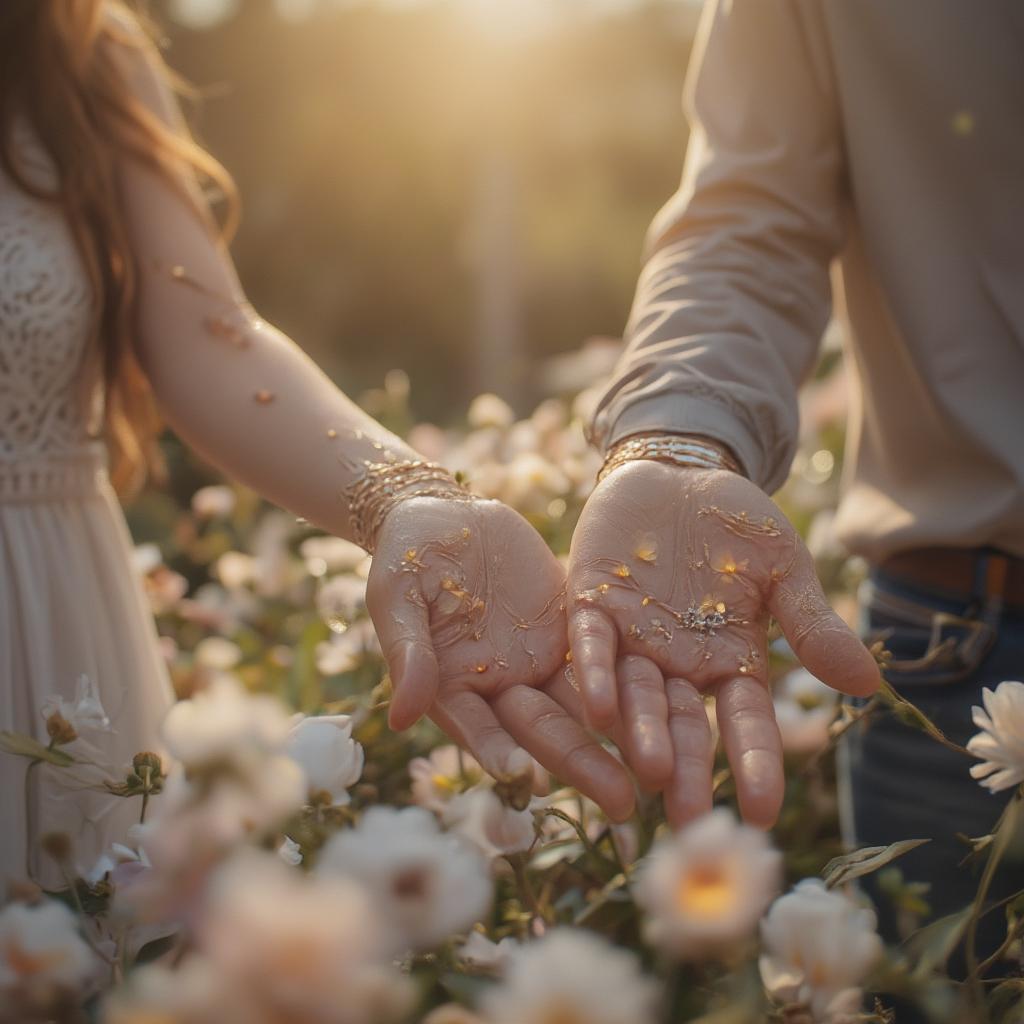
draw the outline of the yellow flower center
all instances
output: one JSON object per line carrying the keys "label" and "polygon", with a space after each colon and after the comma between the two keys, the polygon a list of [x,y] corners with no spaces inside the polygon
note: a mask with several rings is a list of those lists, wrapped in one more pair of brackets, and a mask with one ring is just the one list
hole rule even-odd
{"label": "yellow flower center", "polygon": [[733,909],[737,901],[738,894],[730,876],[723,868],[717,865],[708,864],[696,867],[686,872],[679,881],[676,891],[676,905],[679,911],[685,915],[708,919],[718,918]]}
{"label": "yellow flower center", "polygon": [[456,779],[436,772],[430,779],[434,787],[443,792],[454,793],[458,791],[458,783]]}

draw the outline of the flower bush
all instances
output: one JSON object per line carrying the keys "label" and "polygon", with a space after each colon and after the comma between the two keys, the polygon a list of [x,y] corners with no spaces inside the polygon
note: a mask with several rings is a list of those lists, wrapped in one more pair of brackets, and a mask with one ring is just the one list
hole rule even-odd
{"label": "flower bush", "polygon": [[[888,700],[929,732],[935,727],[888,690],[861,712],[847,710],[776,641],[772,649],[778,713],[790,768],[786,806],[771,838],[736,821],[729,773],[721,761],[715,776],[717,810],[674,836],[667,831],[656,798],[644,795],[632,822],[612,826],[591,802],[563,787],[542,798],[507,793],[427,723],[399,736],[385,725],[390,683],[364,605],[368,558],[347,541],[326,537],[239,489],[209,482],[181,510],[151,496],[147,514],[164,525],[166,544],[140,546],[138,559],[179,700],[166,719],[161,752],[142,752],[106,784],[113,795],[138,802],[139,824],[95,864],[78,864],[74,836],[47,836],[46,849],[63,867],[68,889],[45,894],[25,880],[0,913],[0,1022],[97,1021],[113,1024],[600,1024],[892,1021],[887,992],[919,1004],[935,1021],[1019,1020],[1023,1000],[1019,980],[987,981],[979,964],[966,985],[949,980],[943,963],[958,938],[971,935],[986,893],[954,920],[934,923],[901,948],[885,949],[854,880],[870,871],[890,871],[888,889],[911,915],[923,913],[920,891],[893,870],[912,843],[844,854],[838,835],[832,750],[849,725]],[[474,401],[466,432],[413,427],[413,444],[468,476],[477,491],[512,503],[562,552],[598,468],[580,425],[591,400],[586,393],[572,403],[549,399],[524,421],[493,395]],[[783,503],[810,539],[836,604],[847,609],[856,568],[838,558],[829,536],[834,481],[820,467],[835,464],[839,435],[810,410],[808,447],[833,452],[832,461],[802,456]],[[87,679],[75,699],[45,705],[47,743],[26,736],[0,735],[5,753],[74,774],[94,761],[109,723]],[[1019,786],[1024,775],[1023,683],[1006,682],[978,708],[974,776],[991,789]],[[1017,835],[1019,796],[990,836],[973,838],[976,857],[998,859]],[[1023,902],[1006,904],[1009,933],[1003,955],[1019,956]]]}

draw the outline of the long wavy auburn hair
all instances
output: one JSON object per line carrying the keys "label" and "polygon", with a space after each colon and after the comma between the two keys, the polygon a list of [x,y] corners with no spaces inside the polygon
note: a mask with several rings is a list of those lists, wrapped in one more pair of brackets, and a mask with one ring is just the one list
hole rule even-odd
{"label": "long wavy auburn hair", "polygon": [[[128,47],[177,88],[182,89],[159,55],[143,16],[121,0],[0,0],[0,165],[17,186],[34,197],[62,206],[94,293],[95,337],[101,355],[107,394],[105,428],[113,482],[122,493],[135,489],[149,471],[161,470],[157,438],[160,428],[151,390],[134,352],[137,271],[117,186],[117,162],[131,158],[155,169],[184,193],[184,174],[214,188],[227,200],[228,212],[223,232],[229,234],[236,220],[237,196],[229,173],[184,132],[168,126],[135,97],[123,73],[124,56],[116,57],[116,47]],[[14,123],[19,116],[26,117],[57,168],[57,190],[49,192],[30,179],[19,165],[14,143]],[[205,204],[197,212],[217,231]]]}

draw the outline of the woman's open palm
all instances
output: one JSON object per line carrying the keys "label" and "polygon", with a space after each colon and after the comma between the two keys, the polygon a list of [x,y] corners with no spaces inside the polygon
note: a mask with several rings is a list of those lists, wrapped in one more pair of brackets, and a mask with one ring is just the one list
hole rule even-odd
{"label": "woman's open palm", "polygon": [[368,585],[367,602],[395,685],[389,720],[401,730],[426,713],[449,735],[472,752],[488,772],[497,777],[519,774],[533,767],[524,750],[555,775],[595,799],[615,818],[627,817],[633,806],[633,788],[623,767],[550,695],[563,689],[566,649],[565,572],[537,532],[517,513],[499,502],[414,498],[394,506],[380,530]]}

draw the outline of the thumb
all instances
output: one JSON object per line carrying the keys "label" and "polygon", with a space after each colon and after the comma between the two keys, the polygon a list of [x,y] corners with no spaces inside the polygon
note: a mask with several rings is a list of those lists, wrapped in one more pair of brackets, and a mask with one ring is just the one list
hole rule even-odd
{"label": "thumb", "polygon": [[391,593],[371,613],[392,681],[393,693],[389,711],[389,723],[392,729],[400,732],[416,723],[433,705],[438,690],[440,673],[429,625],[429,613],[425,602],[409,601],[404,593]]}
{"label": "thumb", "polygon": [[778,622],[797,657],[810,673],[836,690],[854,696],[869,696],[877,690],[881,681],[880,671],[873,655],[830,605],[815,571],[813,559],[801,542],[791,573],[775,584],[769,600],[769,609]]}

